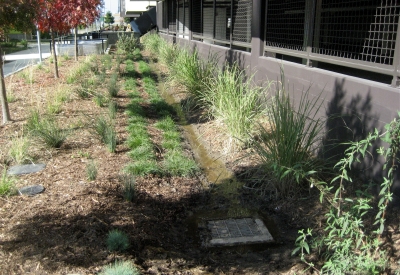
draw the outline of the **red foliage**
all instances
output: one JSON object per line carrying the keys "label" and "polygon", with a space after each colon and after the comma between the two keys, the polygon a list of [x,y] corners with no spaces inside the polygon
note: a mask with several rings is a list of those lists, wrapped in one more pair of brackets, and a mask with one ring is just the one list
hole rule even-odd
{"label": "red foliage", "polygon": [[38,13],[36,23],[41,31],[51,31],[65,33],[81,24],[85,25],[94,22],[96,18],[100,15],[101,0],[39,0]]}

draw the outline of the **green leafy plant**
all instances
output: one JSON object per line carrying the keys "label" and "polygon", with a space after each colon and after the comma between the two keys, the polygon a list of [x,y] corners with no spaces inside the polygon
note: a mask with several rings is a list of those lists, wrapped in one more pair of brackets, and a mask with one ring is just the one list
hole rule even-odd
{"label": "green leafy plant", "polygon": [[290,99],[288,91],[283,87],[272,99],[270,103],[270,107],[266,109],[266,114],[268,119],[267,123],[258,127],[256,136],[251,138],[251,142],[252,146],[263,162],[265,169],[271,173],[273,177],[270,183],[277,196],[285,197],[291,194],[298,192],[299,188],[305,181],[310,180],[325,169],[325,165],[319,159],[315,158],[318,147],[319,135],[322,130],[323,122],[317,115],[322,105],[319,97],[311,97],[307,91],[301,95],[299,102],[296,104]]}
{"label": "green leafy plant", "polygon": [[92,181],[96,179],[97,177],[98,171],[97,164],[92,160],[91,160],[87,163],[86,168],[86,172],[88,180]]}
{"label": "green leafy plant", "polygon": [[[335,166],[339,171],[339,175],[332,179],[329,186],[321,188],[321,201],[328,193],[333,192],[333,197],[329,200],[331,207],[327,217],[325,232],[316,242],[318,248],[324,252],[325,260],[319,273],[334,274],[381,274],[387,265],[387,253],[382,245],[381,235],[385,228],[387,206],[392,199],[391,187],[394,182],[395,176],[400,160],[399,156],[400,148],[400,120],[396,119],[385,126],[386,133],[381,135],[377,129],[361,141],[345,143],[348,147],[345,151],[345,156]],[[387,175],[380,184],[377,203],[373,198],[372,192],[366,188],[356,191],[356,198],[346,197],[344,192],[345,184],[353,182],[349,172],[354,163],[361,162],[366,156],[371,154],[370,149],[379,139],[389,143],[388,147],[380,147],[376,152],[385,160],[382,173]],[[300,236],[297,240],[295,253],[301,248],[301,259],[315,270],[314,264],[306,261],[302,247],[306,246],[301,237],[304,233],[300,231]],[[379,210],[374,216],[374,223],[365,229],[368,218],[368,213],[374,208]]]}
{"label": "green leafy plant", "polygon": [[130,35],[124,33],[120,34],[119,32],[118,37],[118,39],[116,45],[118,53],[125,54],[132,52],[140,46],[140,42],[139,39],[134,36],[133,33]]}
{"label": "green leafy plant", "polygon": [[129,261],[116,261],[115,263],[104,268],[102,272],[99,273],[99,275],[139,275],[141,274],[139,270],[135,267],[133,263]]}
{"label": "green leafy plant", "polygon": [[17,193],[17,190],[15,186],[15,181],[13,177],[8,176],[6,170],[4,169],[0,179],[0,196],[8,196],[13,195]]}

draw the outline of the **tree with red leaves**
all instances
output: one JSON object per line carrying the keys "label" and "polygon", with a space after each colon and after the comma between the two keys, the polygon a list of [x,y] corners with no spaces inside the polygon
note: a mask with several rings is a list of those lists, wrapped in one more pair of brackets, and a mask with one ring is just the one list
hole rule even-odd
{"label": "tree with red leaves", "polygon": [[39,0],[38,10],[38,14],[36,18],[35,22],[39,30],[43,32],[49,32],[51,35],[51,39],[52,51],[54,58],[55,78],[59,78],[58,70],[57,57],[55,49],[55,32],[60,33],[67,33],[71,30],[71,26],[68,22],[68,16],[71,11],[71,7],[69,1],[59,0]]}
{"label": "tree with red leaves", "polygon": [[78,26],[86,26],[93,23],[100,16],[102,4],[102,0],[68,0],[69,4],[72,8],[71,12],[68,17],[68,21],[71,27],[75,29],[74,34],[75,32],[75,60],[78,60],[77,34]]}
{"label": "tree with red leaves", "polygon": [[[25,31],[31,27],[32,27],[32,21],[35,16],[36,12],[37,0],[1,0],[0,5],[0,39],[4,33],[11,29],[23,30]],[[0,90],[0,98],[2,110],[2,120],[3,124],[11,122],[11,117],[9,111],[7,100],[5,82],[4,83],[3,60],[3,52],[0,44],[0,83],[1,81]]]}

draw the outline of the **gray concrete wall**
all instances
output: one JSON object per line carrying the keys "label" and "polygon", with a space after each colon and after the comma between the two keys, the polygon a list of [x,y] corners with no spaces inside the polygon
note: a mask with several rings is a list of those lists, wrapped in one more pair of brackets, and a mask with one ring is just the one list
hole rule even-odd
{"label": "gray concrete wall", "polygon": [[[268,81],[281,81],[281,68],[285,77],[286,88],[291,94],[295,100],[300,98],[301,94],[308,91],[310,96],[320,96],[323,105],[319,113],[320,117],[326,119],[325,130],[321,135],[324,150],[320,152],[321,156],[331,157],[344,149],[340,147],[332,147],[332,144],[336,144],[344,141],[361,139],[376,128],[382,131],[384,126],[395,118],[400,110],[400,88],[395,88],[389,85],[326,70],[310,67],[300,64],[263,56],[262,43],[257,39],[252,38],[252,53],[237,50],[233,50],[225,47],[159,34],[168,41],[197,50],[203,58],[207,58],[210,54],[216,54],[220,57],[219,63],[222,67],[226,61],[231,63],[235,62],[249,74],[254,74],[257,84],[266,86]],[[382,167],[375,154],[374,159],[369,159],[359,167],[366,177],[380,178]],[[397,180],[393,190],[400,197],[400,169],[397,174]],[[378,148],[386,144],[374,144],[374,150]]]}

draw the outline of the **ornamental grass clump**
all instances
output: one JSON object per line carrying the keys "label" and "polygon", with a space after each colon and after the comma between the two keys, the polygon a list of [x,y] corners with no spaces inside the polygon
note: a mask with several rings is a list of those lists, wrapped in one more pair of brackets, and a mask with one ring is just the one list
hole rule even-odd
{"label": "ornamental grass clump", "polygon": [[302,94],[297,105],[282,85],[282,89],[271,99],[270,107],[266,109],[267,123],[263,125],[260,124],[257,130],[258,135],[250,140],[253,148],[260,157],[266,170],[272,174],[273,178],[270,182],[277,197],[285,197],[296,194],[304,181],[315,176],[326,168],[320,160],[316,158],[318,148],[319,148],[320,135],[324,126],[322,118],[318,118],[318,113],[322,105],[319,96],[313,97],[307,91]]}
{"label": "ornamental grass clump", "polygon": [[217,68],[217,60],[216,56],[210,56],[205,59],[200,59],[197,51],[192,52],[187,49],[181,49],[178,54],[175,61],[171,64],[170,69],[170,74],[167,80],[171,83],[181,85],[186,89],[187,93],[197,99],[201,99],[204,93],[205,87],[209,86],[207,83],[212,80]]}
{"label": "ornamental grass clump", "polygon": [[127,250],[130,246],[129,239],[126,233],[116,229],[109,231],[106,242],[107,248],[110,252],[114,253],[114,257],[116,252],[123,252]]}
{"label": "ornamental grass clump", "polygon": [[56,148],[60,148],[70,133],[70,131],[65,129],[60,128],[54,117],[50,116],[49,117],[41,118],[38,111],[33,111],[28,119],[27,128],[30,132],[30,134],[38,139],[43,143],[49,147]]}
{"label": "ornamental grass clump", "polygon": [[115,263],[104,268],[102,272],[99,273],[99,275],[140,275],[141,273],[134,265],[132,262],[128,261],[116,261]]}
{"label": "ornamental grass clump", "polygon": [[201,92],[201,100],[209,112],[210,116],[222,122],[226,128],[231,138],[229,144],[236,145],[243,143],[247,144],[258,120],[265,112],[261,99],[266,96],[268,88],[262,88],[257,86],[253,83],[252,78],[245,79],[245,73],[236,65],[228,66],[222,71],[218,71],[215,77],[212,77],[206,85],[207,90]]}
{"label": "ornamental grass clump", "polygon": [[0,196],[9,196],[14,195],[18,192],[17,191],[15,184],[15,180],[14,178],[7,175],[7,173],[6,169],[4,169],[1,176],[0,181]]}

